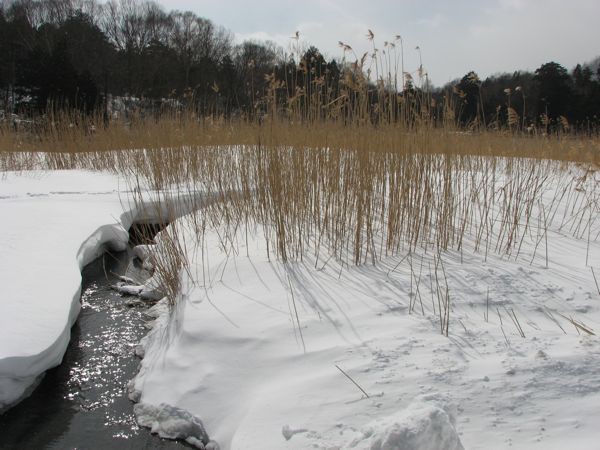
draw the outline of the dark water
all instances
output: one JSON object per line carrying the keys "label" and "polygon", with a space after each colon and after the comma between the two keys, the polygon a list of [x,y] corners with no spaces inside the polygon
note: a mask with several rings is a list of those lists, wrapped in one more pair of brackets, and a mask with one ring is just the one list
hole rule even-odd
{"label": "dark water", "polygon": [[162,440],[137,426],[133,413],[133,403],[127,398],[126,383],[137,374],[139,359],[134,354],[134,348],[148,330],[144,326],[143,306],[128,307],[126,303],[129,299],[121,296],[109,288],[118,281],[117,275],[126,275],[138,280],[144,275],[130,263],[131,259],[127,251],[116,255],[107,254],[85,267],[82,273],[82,311],[71,331],[71,340],[61,365],[47,372],[43,379],[32,395],[0,416],[0,449],[157,449],[182,448],[188,445],[172,441]]}
{"label": "dark water", "polygon": [[133,223],[128,232],[130,237],[129,241],[132,246],[143,244],[155,244],[154,238],[158,232],[165,228],[168,224],[168,222],[163,223]]}

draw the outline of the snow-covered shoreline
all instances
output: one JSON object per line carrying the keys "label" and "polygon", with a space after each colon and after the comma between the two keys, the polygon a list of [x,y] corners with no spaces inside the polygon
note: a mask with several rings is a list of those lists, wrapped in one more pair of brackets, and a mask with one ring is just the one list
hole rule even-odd
{"label": "snow-covered shoreline", "polygon": [[46,370],[60,364],[70,338],[70,330],[79,313],[81,273],[82,268],[107,251],[123,251],[129,240],[128,228],[135,222],[153,222],[185,214],[194,205],[192,196],[174,198],[169,206],[149,195],[146,203],[129,195],[125,181],[116,176],[97,172],[77,171],[32,171],[19,173],[3,172],[0,181],[0,207],[3,219],[0,223],[0,251],[2,255],[0,282],[2,286],[0,326],[0,411],[9,407],[28,394]]}

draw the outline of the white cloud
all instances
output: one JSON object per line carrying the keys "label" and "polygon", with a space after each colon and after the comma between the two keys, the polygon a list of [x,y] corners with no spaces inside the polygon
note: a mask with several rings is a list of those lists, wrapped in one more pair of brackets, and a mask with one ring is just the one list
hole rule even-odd
{"label": "white cloud", "polygon": [[274,34],[263,31],[254,31],[256,32],[244,33],[234,33],[234,38],[236,43],[241,43],[248,40],[253,41],[271,41],[277,43],[285,48],[287,46],[287,42],[290,40],[290,36],[286,36],[281,34]]}
{"label": "white cloud", "polygon": [[447,18],[442,14],[438,13],[433,16],[428,18],[419,19],[417,22],[419,25],[423,25],[430,28],[437,29],[441,26],[447,22]]}
{"label": "white cloud", "polygon": [[553,60],[571,69],[576,63],[590,60],[599,55],[600,29],[596,22],[600,14],[600,0],[570,0],[567,4],[562,0],[476,0],[380,0],[369,2],[354,0],[306,0],[302,3],[283,2],[274,0],[227,0],[221,3],[210,0],[164,0],[165,8],[182,7],[184,3],[199,14],[231,29],[239,42],[245,39],[272,40],[289,51],[292,36],[297,29],[303,46],[314,45],[328,57],[341,58],[338,40],[351,45],[359,56],[366,51],[372,51],[371,44],[365,37],[369,28],[373,30],[377,47],[382,47],[384,41],[392,41],[396,34],[401,34],[404,40],[406,70],[413,71],[420,65],[414,47],[419,45],[423,53],[423,63],[434,83],[440,85],[449,80],[461,77],[470,70],[476,70],[482,78],[493,73],[518,70],[534,70],[543,63]]}
{"label": "white cloud", "polygon": [[500,8],[508,10],[513,10],[520,11],[524,8],[525,4],[523,0],[499,0],[499,4]]}

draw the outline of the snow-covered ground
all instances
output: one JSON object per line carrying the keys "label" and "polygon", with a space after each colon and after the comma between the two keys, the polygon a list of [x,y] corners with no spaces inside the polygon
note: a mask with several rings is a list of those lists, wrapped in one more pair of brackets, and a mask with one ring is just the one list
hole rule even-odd
{"label": "snow-covered ground", "polygon": [[[526,238],[518,258],[471,252],[442,252],[440,261],[434,251],[416,252],[399,264],[406,254],[384,260],[374,266],[342,267],[333,260],[316,262],[307,254],[301,262],[268,261],[261,230],[255,230],[247,250],[242,236],[237,243],[237,252],[224,246],[217,233],[207,233],[202,246],[191,257],[191,276],[184,273],[182,295],[171,317],[164,311],[143,343],[145,358],[131,394],[142,405],[135,410],[159,433],[162,427],[158,411],[154,421],[147,414],[148,405],[172,405],[192,413],[202,421],[209,436],[224,449],[283,449],[288,448],[357,449],[487,449],[491,448],[596,449],[600,440],[600,342],[595,334],[600,328],[600,295],[591,267],[600,275],[600,245],[595,240],[577,239],[554,223],[549,232],[547,251],[540,234]],[[448,338],[440,334],[439,283],[444,296],[446,282],[439,280],[446,275],[451,306]],[[184,241],[195,239],[180,233]]]}
{"label": "snow-covered ground", "polygon": [[[525,242],[518,258],[470,251],[437,253],[423,250],[386,258],[374,265],[349,267],[321,256],[318,263],[308,253],[301,262],[268,261],[261,228],[251,230],[248,242],[240,236],[235,246],[224,246],[218,230],[208,230],[200,246],[188,245],[190,270],[182,273],[180,300],[170,312],[162,300],[150,311],[158,318],[137,352],[144,355],[140,372],[130,388],[139,422],[165,436],[186,438],[198,447],[210,437],[223,449],[487,449],[491,448],[596,449],[600,440],[600,343],[595,333],[600,331],[600,295],[591,267],[600,277],[600,245],[594,237],[577,239],[554,223],[550,226],[547,249],[540,233]],[[123,203],[116,177],[78,172],[60,172],[23,177],[10,174],[0,180],[2,313],[0,317],[0,393],[6,398],[58,361],[76,311],[80,266],[98,250],[100,241],[123,242],[122,227],[117,240],[103,231],[101,240],[81,246],[100,225],[122,222]],[[440,300],[448,293],[451,305],[448,338],[440,333]],[[197,239],[183,219],[174,223],[179,240],[189,243]],[[95,249],[88,257],[81,257],[85,248]]]}

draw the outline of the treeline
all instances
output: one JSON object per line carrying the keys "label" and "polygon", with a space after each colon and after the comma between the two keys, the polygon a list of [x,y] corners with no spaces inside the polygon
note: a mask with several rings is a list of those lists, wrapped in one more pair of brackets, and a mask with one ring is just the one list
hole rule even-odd
{"label": "treeline", "polygon": [[164,11],[157,3],[133,0],[111,1],[102,5],[94,0],[1,0],[0,5],[0,79],[1,99],[5,109],[21,113],[44,112],[51,105],[56,108],[76,108],[89,112],[103,108],[107,95],[135,97],[148,100],[193,98],[200,103],[214,102],[217,95],[225,111],[245,107],[249,102],[252,79],[255,73],[255,87],[260,87],[261,74],[269,73],[282,57],[275,45],[248,43],[235,46],[230,32],[190,12]]}
{"label": "treeline", "polygon": [[[362,83],[370,107],[369,120],[380,121],[384,102],[388,119],[394,120],[411,116],[411,120],[427,118],[437,122],[451,120],[465,127],[497,127],[526,130],[534,127],[596,129],[600,116],[600,69],[579,65],[571,72],[554,62],[546,63],[533,73],[519,72],[494,76],[481,81],[473,71],[443,88],[434,89],[429,86],[422,67],[411,74],[397,73],[398,63],[392,63],[378,74],[372,70],[389,61],[395,40],[370,53],[358,57],[347,44],[340,43],[344,54],[352,57],[326,60],[317,48],[302,49],[298,40],[290,42],[298,47],[291,54],[271,43],[246,42],[236,45],[229,31],[191,12],[166,11],[154,2],[138,0],[112,0],[104,4],[93,0],[0,0],[0,111],[22,115],[34,116],[61,109],[108,115],[110,97],[135,98],[137,107],[159,112],[166,108],[189,108],[200,114],[263,114],[275,103],[283,110],[293,108],[313,114],[333,108],[340,98],[340,108],[352,109],[361,94],[355,86]],[[317,108],[305,106],[309,101],[323,104]]]}
{"label": "treeline", "polygon": [[547,131],[559,128],[565,131],[575,128],[581,131],[597,131],[600,120],[600,67],[597,60],[595,66],[578,64],[571,72],[556,62],[545,63],[533,73],[519,71],[512,74],[502,74],[489,77],[482,82],[475,72],[470,72],[450,86],[457,101],[456,110],[459,123],[472,126],[482,124],[489,127],[505,127],[528,130],[539,127]]}

